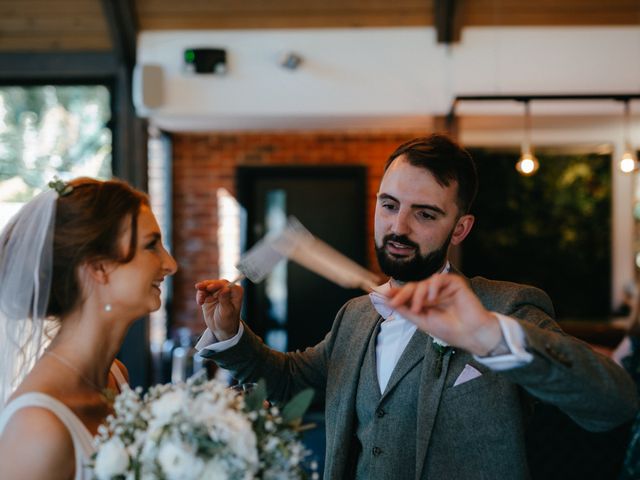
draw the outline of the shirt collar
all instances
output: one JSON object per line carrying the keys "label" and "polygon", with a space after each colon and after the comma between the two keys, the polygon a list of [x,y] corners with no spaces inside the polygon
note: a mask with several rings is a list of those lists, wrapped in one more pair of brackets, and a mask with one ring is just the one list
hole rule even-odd
{"label": "shirt collar", "polygon": [[[390,280],[385,283],[377,287],[374,292],[368,293],[373,306],[380,315],[385,319],[386,319],[393,314],[394,310],[387,306],[386,299],[387,301],[387,295],[391,288],[391,282]],[[449,273],[451,269],[451,263],[447,260],[443,268],[439,273]]]}

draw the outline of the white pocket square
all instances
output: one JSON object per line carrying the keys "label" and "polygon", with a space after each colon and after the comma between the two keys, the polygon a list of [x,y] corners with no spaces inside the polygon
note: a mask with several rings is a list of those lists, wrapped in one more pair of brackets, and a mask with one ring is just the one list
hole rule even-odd
{"label": "white pocket square", "polygon": [[457,378],[453,386],[454,387],[458,386],[467,382],[482,375],[482,373],[471,365],[467,364],[463,370]]}

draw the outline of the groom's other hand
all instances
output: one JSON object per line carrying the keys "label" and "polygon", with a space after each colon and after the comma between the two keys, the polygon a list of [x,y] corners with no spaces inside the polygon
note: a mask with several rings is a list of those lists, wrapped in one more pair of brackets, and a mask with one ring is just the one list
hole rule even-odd
{"label": "groom's other hand", "polygon": [[402,316],[416,324],[420,329],[450,344],[464,349],[476,355],[485,356],[502,341],[502,332],[497,317],[485,309],[466,281],[461,276],[450,274],[436,274],[425,280],[418,282],[410,282],[390,292],[389,306],[397,310]]}
{"label": "groom's other hand", "polygon": [[240,320],[240,313],[243,295],[243,290],[240,286],[233,284],[226,280],[222,279],[206,280],[197,283],[195,287],[197,291],[196,296],[196,302],[201,305],[206,325],[215,336],[218,341],[224,341],[236,335],[238,331]]}

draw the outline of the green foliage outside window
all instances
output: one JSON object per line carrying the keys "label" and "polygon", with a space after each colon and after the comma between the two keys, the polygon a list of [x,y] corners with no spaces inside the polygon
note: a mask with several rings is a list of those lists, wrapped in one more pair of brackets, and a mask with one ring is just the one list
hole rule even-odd
{"label": "green foliage outside window", "polygon": [[11,86],[0,88],[0,203],[27,201],[44,188],[55,174],[65,179],[81,176],[91,176],[99,178],[111,178],[111,131],[107,126],[111,116],[109,89],[103,86],[41,86],[31,87]]}

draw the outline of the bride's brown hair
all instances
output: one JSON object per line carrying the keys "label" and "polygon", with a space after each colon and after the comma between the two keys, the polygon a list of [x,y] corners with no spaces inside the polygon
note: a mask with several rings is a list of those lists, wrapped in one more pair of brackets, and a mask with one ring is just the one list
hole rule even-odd
{"label": "bride's brown hair", "polygon": [[[53,245],[53,273],[47,315],[56,316],[64,315],[74,308],[80,299],[81,294],[77,272],[79,266],[88,261],[110,260],[121,263],[128,263],[134,257],[137,245],[137,219],[142,205],[149,206],[149,201],[146,195],[120,180],[101,181],[89,178],[78,178],[68,183],[72,188],[71,192],[57,199]],[[124,253],[119,249],[118,240],[128,225],[127,218],[130,218],[131,239],[128,250]]]}

